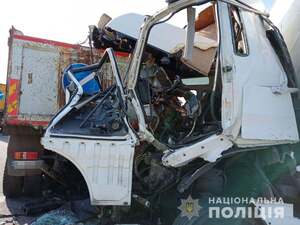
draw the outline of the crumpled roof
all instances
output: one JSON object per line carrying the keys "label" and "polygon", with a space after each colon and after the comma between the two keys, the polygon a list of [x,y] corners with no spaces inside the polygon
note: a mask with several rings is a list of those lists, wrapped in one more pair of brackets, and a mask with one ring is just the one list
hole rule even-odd
{"label": "crumpled roof", "polygon": [[236,0],[238,1],[246,4],[250,6],[251,6],[251,7],[263,12],[268,12],[267,8],[265,4],[264,0]]}
{"label": "crumpled roof", "polygon": [[[236,0],[237,2],[241,2],[246,4],[260,11],[268,13],[268,8],[266,6],[265,1],[275,1],[273,0]],[[179,0],[167,0],[167,2],[174,3],[172,2],[181,1]]]}

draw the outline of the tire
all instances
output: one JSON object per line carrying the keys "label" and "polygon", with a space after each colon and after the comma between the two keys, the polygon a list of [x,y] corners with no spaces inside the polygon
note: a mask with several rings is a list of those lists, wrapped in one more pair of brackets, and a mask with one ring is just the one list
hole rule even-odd
{"label": "tire", "polygon": [[27,197],[40,197],[42,193],[41,186],[42,176],[40,175],[37,175],[33,176],[26,176],[24,177],[23,190],[24,191],[23,195]]}
{"label": "tire", "polygon": [[40,149],[41,147],[39,140],[39,136],[27,135],[11,135],[8,143],[7,152],[7,158],[6,163],[3,180],[3,192],[5,196],[9,198],[26,197],[37,197],[41,195],[41,183],[42,177],[41,179],[42,173],[39,171],[22,171],[13,170],[8,166],[13,156],[15,150],[27,151],[33,149]]}
{"label": "tire", "polygon": [[8,198],[16,198],[22,196],[23,191],[24,177],[14,176],[12,176],[8,175],[8,168],[7,163],[6,161],[3,178],[3,194]]}
{"label": "tire", "polygon": [[29,197],[40,197],[42,192],[41,189],[41,180],[42,180],[40,175],[30,176],[12,176],[8,175],[7,169],[6,165],[5,168],[3,178],[3,194],[8,198]]}

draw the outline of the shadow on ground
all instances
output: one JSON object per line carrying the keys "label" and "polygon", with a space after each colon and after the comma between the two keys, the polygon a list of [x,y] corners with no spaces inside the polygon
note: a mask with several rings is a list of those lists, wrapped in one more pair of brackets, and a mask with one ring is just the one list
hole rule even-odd
{"label": "shadow on ground", "polygon": [[15,224],[21,225],[26,224],[30,224],[34,221],[35,221],[37,217],[35,217],[25,216],[23,210],[23,205],[30,201],[29,200],[25,198],[15,199],[5,199],[5,197],[1,197],[3,198],[1,202],[0,211],[0,217],[3,216],[9,216],[6,218],[1,218],[0,220],[0,224],[2,224],[2,223],[6,225]]}

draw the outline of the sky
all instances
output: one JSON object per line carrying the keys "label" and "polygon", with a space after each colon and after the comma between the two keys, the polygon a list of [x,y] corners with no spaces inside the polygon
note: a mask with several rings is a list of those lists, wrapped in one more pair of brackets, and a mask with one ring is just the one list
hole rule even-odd
{"label": "sky", "polygon": [[113,18],[126,13],[133,12],[144,14],[152,14],[161,9],[167,5],[164,0],[128,0],[124,1],[118,0],[46,0],[2,0],[0,7],[0,83],[6,82],[6,76],[8,52],[7,42],[9,35],[9,30],[12,25],[26,35],[54,40],[70,43],[79,43],[85,40],[88,34],[88,26],[97,24],[100,17],[105,12]]}
{"label": "sky", "polygon": [[[22,31],[25,35],[43,38],[75,44],[84,41],[88,33],[88,25],[96,25],[101,15],[105,12],[113,18],[123,14],[133,12],[150,15],[167,6],[165,0],[128,0],[124,1],[118,0],[85,0],[83,1],[75,0],[2,0],[0,8],[0,83],[6,83],[6,76],[8,52],[7,42],[9,35],[9,30],[12,25],[17,29]],[[265,0],[269,6],[275,0]]]}

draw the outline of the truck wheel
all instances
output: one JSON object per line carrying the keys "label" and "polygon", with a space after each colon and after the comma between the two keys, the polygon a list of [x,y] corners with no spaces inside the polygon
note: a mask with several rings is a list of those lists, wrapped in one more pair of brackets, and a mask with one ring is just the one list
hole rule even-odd
{"label": "truck wheel", "polygon": [[24,191],[24,196],[29,197],[40,197],[42,193],[41,187],[41,183],[42,177],[41,175],[35,175],[33,176],[25,176],[24,179],[23,189]]}
{"label": "truck wheel", "polygon": [[6,197],[11,198],[21,197],[23,191],[23,187],[24,177],[14,176],[12,176],[8,175],[7,168],[7,163],[6,163],[4,171],[3,180],[3,193]]}
{"label": "truck wheel", "polygon": [[15,151],[25,152],[32,151],[37,151],[42,149],[40,142],[40,137],[37,135],[24,135],[14,134],[11,135],[8,143],[7,152],[7,159],[4,177],[3,186],[3,190],[4,194],[8,197],[20,197],[18,196],[27,197],[36,197],[41,195],[41,175],[42,177],[41,171],[37,170],[16,170],[9,167],[10,163],[13,159]]}

